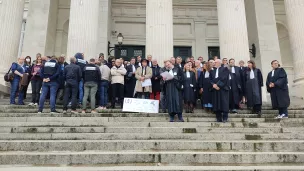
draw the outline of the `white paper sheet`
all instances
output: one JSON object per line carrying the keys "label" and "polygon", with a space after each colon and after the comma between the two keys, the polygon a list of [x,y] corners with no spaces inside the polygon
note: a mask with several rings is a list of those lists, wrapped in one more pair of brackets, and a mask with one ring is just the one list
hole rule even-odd
{"label": "white paper sheet", "polygon": [[145,79],[142,83],[142,87],[145,87],[152,86],[152,84],[151,79]]}
{"label": "white paper sheet", "polygon": [[167,79],[165,80],[171,80],[175,77],[174,76],[170,74],[170,73],[166,71],[167,72],[164,72],[160,75],[165,78]]}

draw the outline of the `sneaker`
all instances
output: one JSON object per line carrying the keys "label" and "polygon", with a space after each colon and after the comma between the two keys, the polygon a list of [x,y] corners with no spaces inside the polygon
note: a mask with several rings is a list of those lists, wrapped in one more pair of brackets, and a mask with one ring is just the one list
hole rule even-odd
{"label": "sneaker", "polygon": [[280,114],[282,115],[278,116],[278,119],[288,118],[289,117],[285,114]]}
{"label": "sneaker", "polygon": [[104,110],[108,109],[106,108],[108,107],[103,107]]}
{"label": "sneaker", "polygon": [[65,110],[63,110],[63,114],[66,114],[68,112]]}
{"label": "sneaker", "polygon": [[34,103],[34,106],[38,106],[38,103]]}
{"label": "sneaker", "polygon": [[42,114],[42,112],[40,111],[38,111],[38,114]]}
{"label": "sneaker", "polygon": [[276,119],[280,119],[281,115],[279,115],[274,118]]}
{"label": "sneaker", "polygon": [[28,106],[34,106],[34,103],[29,103]]}
{"label": "sneaker", "polygon": [[91,113],[95,114],[99,113],[94,110],[92,110]]}
{"label": "sneaker", "polygon": [[76,110],[72,110],[71,113],[74,114],[78,114],[78,111]]}
{"label": "sneaker", "polygon": [[86,114],[86,111],[84,110],[82,110],[82,114]]}
{"label": "sneaker", "polygon": [[101,106],[96,109],[100,110],[103,110],[105,108]]}
{"label": "sneaker", "polygon": [[59,112],[55,110],[56,111],[51,111],[51,114],[59,114],[61,112]]}

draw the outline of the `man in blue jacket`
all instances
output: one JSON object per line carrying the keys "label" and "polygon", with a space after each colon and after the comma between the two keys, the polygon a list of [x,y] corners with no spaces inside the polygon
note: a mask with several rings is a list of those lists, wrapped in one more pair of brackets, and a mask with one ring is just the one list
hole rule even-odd
{"label": "man in blue jacket", "polygon": [[[89,64],[88,63],[85,59],[84,61],[84,57],[82,53],[76,53],[75,55],[76,61],[76,65],[80,66],[81,70],[83,71],[85,66],[87,65],[85,64]],[[82,77],[79,83],[79,105],[83,105],[82,104],[84,93],[84,84],[83,79]]]}
{"label": "man in blue jacket", "polygon": [[56,95],[59,84],[58,83],[58,78],[60,71],[60,67],[56,60],[52,59],[49,56],[48,58],[44,65],[41,69],[40,76],[43,80],[42,91],[39,102],[39,108],[38,113],[42,113],[44,107],[44,103],[47,95],[50,90],[50,102],[51,112],[52,114],[57,113],[58,113],[55,108],[56,99]]}

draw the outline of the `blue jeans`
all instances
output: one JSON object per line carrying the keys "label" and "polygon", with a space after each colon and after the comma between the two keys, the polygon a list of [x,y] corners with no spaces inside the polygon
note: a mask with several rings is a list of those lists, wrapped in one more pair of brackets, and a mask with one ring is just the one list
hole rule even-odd
{"label": "blue jeans", "polygon": [[19,91],[19,86],[20,78],[16,78],[16,76],[11,82],[10,97],[10,104],[15,104],[15,100],[16,94],[17,93],[19,92],[18,99],[18,103],[19,105],[23,105],[24,91]]}
{"label": "blue jeans", "polygon": [[59,86],[60,85],[56,82],[44,82],[42,86],[42,91],[39,102],[39,112],[42,112],[44,105],[45,100],[47,95],[50,89],[50,105],[52,113],[54,110],[55,112],[56,98],[57,90]]}
{"label": "blue jeans", "polygon": [[84,86],[83,81],[82,79],[79,83],[79,89],[78,87],[79,91],[79,104],[82,104],[84,93]]}
{"label": "blue jeans", "polygon": [[108,94],[109,82],[105,80],[101,80],[103,81],[100,81],[99,92],[100,93],[99,106],[104,107],[106,107],[108,103]]}

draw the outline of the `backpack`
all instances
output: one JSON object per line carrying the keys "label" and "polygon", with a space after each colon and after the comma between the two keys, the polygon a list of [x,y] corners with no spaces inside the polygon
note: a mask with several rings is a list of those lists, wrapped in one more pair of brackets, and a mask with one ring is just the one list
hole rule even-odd
{"label": "backpack", "polygon": [[13,80],[14,78],[14,74],[15,73],[11,72],[12,68],[12,65],[9,70],[4,76],[4,80],[7,82],[9,82]]}

